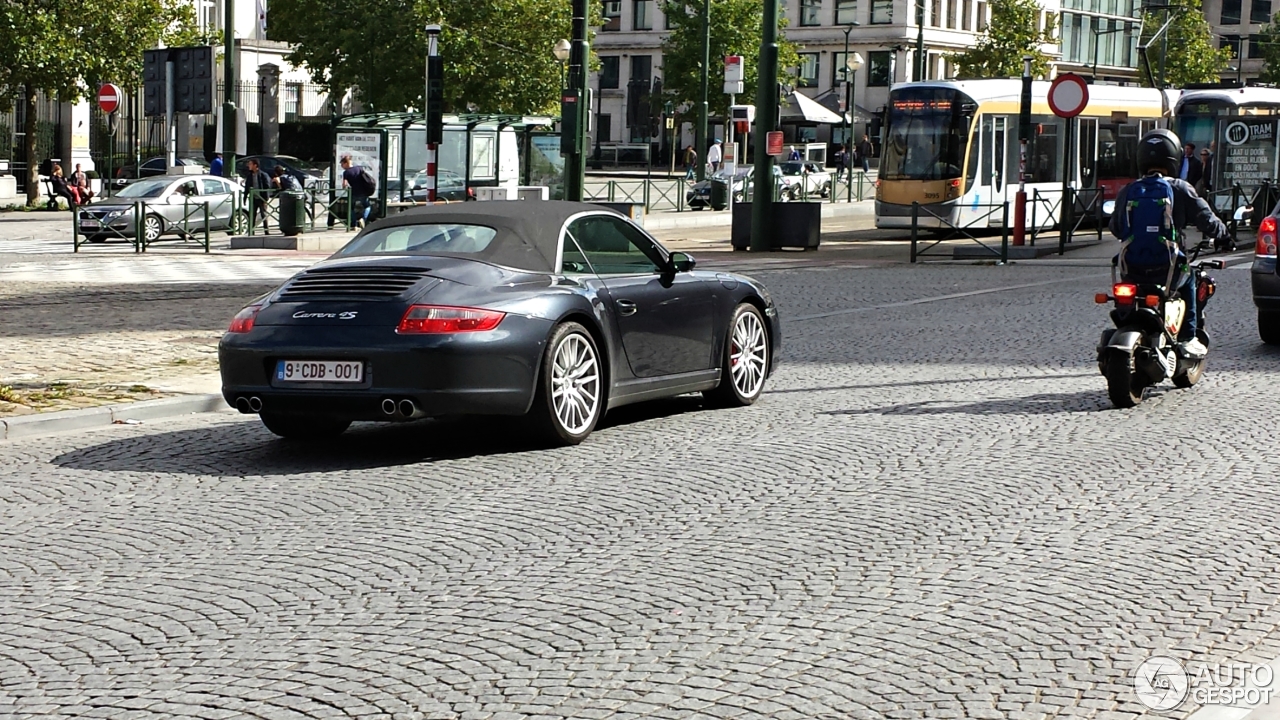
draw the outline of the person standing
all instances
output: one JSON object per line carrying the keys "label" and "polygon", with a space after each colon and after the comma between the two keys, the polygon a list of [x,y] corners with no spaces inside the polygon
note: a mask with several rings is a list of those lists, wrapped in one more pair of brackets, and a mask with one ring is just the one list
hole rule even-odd
{"label": "person standing", "polygon": [[798,161],[802,160],[802,156],[798,149],[794,145],[790,145],[789,161]]}
{"label": "person standing", "polygon": [[868,135],[864,134],[862,139],[858,146],[858,156],[861,163],[862,170],[864,174],[869,173],[870,167],[869,159],[874,155],[874,147],[870,140]]}
{"label": "person standing", "polygon": [[1203,167],[1200,161],[1195,156],[1195,145],[1191,143],[1186,143],[1183,148],[1184,154],[1180,162],[1178,177],[1193,186],[1200,180],[1203,172]]}
{"label": "person standing", "polygon": [[353,217],[358,217],[357,224],[363,228],[370,214],[370,199],[376,192],[376,181],[365,168],[353,164],[350,155],[345,155],[340,159],[340,164],[343,169],[342,176],[343,186],[350,189],[352,197],[352,204]]}
{"label": "person standing", "polygon": [[272,187],[271,180],[265,171],[261,170],[256,159],[249,159],[248,164],[248,175],[245,186],[251,205],[250,225],[256,225],[259,213],[261,213],[264,233],[269,233],[266,203],[268,195]]}
{"label": "person standing", "polygon": [[223,170],[224,162],[221,153],[215,153],[212,161],[210,165],[210,174],[219,177],[223,176]]}
{"label": "person standing", "polygon": [[1202,170],[1200,180],[1194,185],[1197,192],[1204,195],[1213,190],[1212,183],[1213,161],[1213,156],[1208,148],[1200,150],[1199,157],[1202,166]]}
{"label": "person standing", "polygon": [[834,159],[836,168],[836,182],[840,182],[843,178],[845,167],[845,159],[846,149],[844,144],[840,144],[837,148],[834,155]]}
{"label": "person standing", "polygon": [[709,148],[707,154],[707,162],[712,174],[718,171],[722,161],[722,155],[721,140],[717,137]]}

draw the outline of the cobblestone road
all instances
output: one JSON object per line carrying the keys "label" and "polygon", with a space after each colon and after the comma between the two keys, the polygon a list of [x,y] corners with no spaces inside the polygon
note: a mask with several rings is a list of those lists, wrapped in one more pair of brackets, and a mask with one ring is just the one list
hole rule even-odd
{"label": "cobblestone road", "polygon": [[[1141,714],[1128,674],[1155,650],[1198,660],[1269,660],[1280,654],[1280,521],[1276,514],[1274,402],[1280,354],[1255,340],[1246,272],[1225,269],[1210,312],[1215,348],[1207,378],[1193,390],[1163,389],[1133,411],[1110,411],[1091,351],[1106,317],[1090,296],[1107,281],[1100,266],[812,268],[760,272],[784,308],[785,360],[762,401],[749,409],[709,412],[691,397],[622,409],[582,447],[551,451],[530,449],[506,423],[457,421],[358,429],[322,448],[277,443],[252,420],[228,414],[0,444],[0,717],[743,718],[1126,718]],[[1011,287],[932,302],[916,300]]]}

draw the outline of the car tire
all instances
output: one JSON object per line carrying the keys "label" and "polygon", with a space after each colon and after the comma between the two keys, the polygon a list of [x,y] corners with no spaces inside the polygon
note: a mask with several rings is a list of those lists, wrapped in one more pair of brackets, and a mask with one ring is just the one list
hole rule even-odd
{"label": "car tire", "polygon": [[715,388],[704,392],[704,398],[711,404],[718,407],[742,407],[755,403],[762,394],[769,368],[771,347],[766,323],[763,315],[757,307],[749,303],[741,303],[735,309],[731,317],[723,344],[720,382]]}
{"label": "car tire", "polygon": [[1280,345],[1280,312],[1259,310],[1257,313],[1257,325],[1260,338],[1265,344],[1272,345]]}
{"label": "car tire", "polygon": [[162,219],[155,215],[145,215],[143,221],[142,232],[142,236],[148,244],[156,241],[164,232],[164,224]]}
{"label": "car tire", "polygon": [[820,191],[820,197],[825,198],[829,198],[831,194],[832,188],[831,183],[825,183],[822,187]]}
{"label": "car tire", "polygon": [[588,437],[602,416],[605,404],[603,363],[595,340],[583,325],[573,321],[560,324],[552,332],[547,342],[538,376],[534,403],[529,414],[532,429],[541,439],[556,445],[576,445]]}
{"label": "car tire", "polygon": [[291,440],[318,441],[331,439],[345,432],[352,421],[333,417],[268,413],[260,413],[259,418],[264,426],[272,433],[282,438]]}
{"label": "car tire", "polygon": [[227,232],[231,235],[238,235],[247,232],[250,220],[248,212],[242,209],[235,211]]}

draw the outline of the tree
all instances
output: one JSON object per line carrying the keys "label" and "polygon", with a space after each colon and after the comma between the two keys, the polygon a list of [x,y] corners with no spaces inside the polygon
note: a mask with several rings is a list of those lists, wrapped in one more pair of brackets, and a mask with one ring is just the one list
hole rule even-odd
{"label": "tree", "polygon": [[[723,57],[729,55],[744,55],[744,95],[737,98],[740,103],[754,105],[758,80],[758,57],[762,38],[760,0],[710,0],[710,41],[709,114],[727,116],[730,97],[723,93]],[[702,0],[664,0],[662,10],[672,28],[662,42],[662,70],[664,98],[676,105],[686,104],[695,105],[700,99],[701,55],[701,26]],[[796,44],[779,37],[779,80],[786,83],[794,75],[789,71],[800,63]],[[779,30],[786,28],[786,19],[780,14],[778,21]]]}
{"label": "tree", "polygon": [[100,82],[114,82],[129,89],[140,85],[144,50],[155,47],[161,42],[174,47],[198,42],[192,5],[182,0],[120,0],[68,3],[58,0],[6,0],[0,3],[0,109],[8,109],[19,94],[24,107],[27,168],[27,204],[36,205],[40,196],[37,149],[37,94],[73,102],[94,95]]}
{"label": "tree", "polygon": [[[1162,54],[1164,63],[1163,83],[1165,87],[1182,87],[1189,84],[1218,81],[1222,70],[1228,65],[1232,57],[1230,48],[1216,48],[1210,26],[1201,8],[1201,0],[1169,0],[1173,20],[1166,32],[1167,38],[1156,39],[1146,51],[1156,83],[1161,81],[1160,63]],[[1144,20],[1142,41],[1145,45],[1166,22],[1165,11],[1147,12]],[[1150,83],[1143,69],[1143,82]]]}
{"label": "tree", "polygon": [[296,45],[288,60],[308,69],[315,81],[339,92],[353,87],[366,107],[380,112],[423,107],[425,57],[427,52],[426,25],[435,22],[443,27],[438,46],[445,65],[444,93],[446,111],[464,111],[471,105],[486,113],[558,113],[561,68],[551,52],[557,40],[571,36],[571,3],[564,0],[273,0],[268,15],[268,37]]}
{"label": "tree", "polygon": [[1250,39],[1250,45],[1258,47],[1261,51],[1264,62],[1259,78],[1261,82],[1273,84],[1280,83],[1280,12],[1272,17],[1271,23],[1261,29],[1256,39]]}
{"label": "tree", "polygon": [[1040,27],[1041,6],[1034,0],[990,0],[991,18],[989,24],[974,47],[963,53],[952,55],[951,59],[957,65],[959,78],[1010,78],[1023,76],[1024,56],[1032,56],[1032,77],[1045,77],[1049,68],[1049,56],[1041,50],[1041,45],[1056,42],[1053,33],[1053,15],[1048,15],[1044,29]]}

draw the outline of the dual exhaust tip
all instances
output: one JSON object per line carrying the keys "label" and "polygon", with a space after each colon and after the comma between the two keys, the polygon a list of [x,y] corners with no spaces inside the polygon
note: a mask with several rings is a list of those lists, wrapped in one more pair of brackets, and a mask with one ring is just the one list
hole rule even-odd
{"label": "dual exhaust tip", "polygon": [[260,412],[263,406],[262,400],[256,396],[242,396],[236,399],[235,405],[238,411],[244,414],[255,414]]}
{"label": "dual exhaust tip", "polygon": [[[383,414],[393,419],[404,419],[419,418],[425,415],[412,399],[405,398],[398,401],[392,398],[386,398],[382,400],[381,407]],[[257,414],[262,410],[263,404],[262,400],[256,396],[239,396],[234,403],[238,411],[244,414]]]}
{"label": "dual exhaust tip", "polygon": [[413,400],[407,398],[397,401],[392,398],[385,398],[382,402],[381,406],[383,414],[391,418],[403,418],[405,419],[423,417],[424,414]]}

